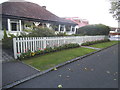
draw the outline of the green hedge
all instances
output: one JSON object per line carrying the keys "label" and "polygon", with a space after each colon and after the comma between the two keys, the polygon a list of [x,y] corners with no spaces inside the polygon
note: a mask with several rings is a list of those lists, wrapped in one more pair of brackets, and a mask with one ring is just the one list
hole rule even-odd
{"label": "green hedge", "polygon": [[87,42],[81,44],[81,46],[87,46],[99,43],[107,42],[111,41],[108,39],[103,39],[105,40],[100,40]]}
{"label": "green hedge", "polygon": [[96,35],[108,35],[110,30],[111,30],[110,27],[107,26],[102,24],[95,24],[93,25],[89,25],[81,27],[76,31],[76,34],[83,35],[93,35],[91,36]]}

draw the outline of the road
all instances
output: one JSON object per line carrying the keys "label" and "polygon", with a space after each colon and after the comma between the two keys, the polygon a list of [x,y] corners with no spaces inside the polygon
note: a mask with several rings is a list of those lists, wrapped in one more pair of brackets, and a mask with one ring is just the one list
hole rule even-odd
{"label": "road", "polygon": [[52,71],[48,73],[23,83],[19,85],[14,87],[15,88],[56,88],[59,86],[57,85],[62,85],[63,88],[118,88],[118,45],[116,45],[109,48],[92,55],[80,60],[74,62],[66,65],[62,67],[55,71]]}

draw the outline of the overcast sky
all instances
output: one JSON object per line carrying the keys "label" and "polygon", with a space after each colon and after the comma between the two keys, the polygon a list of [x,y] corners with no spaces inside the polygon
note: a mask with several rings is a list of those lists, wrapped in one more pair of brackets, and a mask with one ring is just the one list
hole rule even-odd
{"label": "overcast sky", "polygon": [[[42,6],[46,6],[49,11],[60,17],[79,17],[85,19],[87,19],[88,20],[90,24],[99,24],[99,23],[107,25],[113,27],[118,27],[118,23],[117,22],[112,16],[109,12],[110,7],[110,3],[109,0],[25,0],[28,1],[33,2],[38,4]],[[0,3],[7,1],[8,0],[0,0]]]}

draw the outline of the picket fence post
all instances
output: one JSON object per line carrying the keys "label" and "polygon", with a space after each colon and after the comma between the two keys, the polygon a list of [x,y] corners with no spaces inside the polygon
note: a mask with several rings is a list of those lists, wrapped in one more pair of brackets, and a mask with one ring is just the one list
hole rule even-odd
{"label": "picket fence post", "polygon": [[43,49],[46,49],[46,37],[43,37]]}
{"label": "picket fence post", "polygon": [[13,38],[13,48],[14,54],[14,58],[17,59],[17,53],[16,42],[16,38]]}

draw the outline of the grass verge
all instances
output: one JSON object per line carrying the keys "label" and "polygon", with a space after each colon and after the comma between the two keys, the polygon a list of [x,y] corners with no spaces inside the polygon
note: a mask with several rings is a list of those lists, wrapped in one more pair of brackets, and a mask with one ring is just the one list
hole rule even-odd
{"label": "grass verge", "polygon": [[93,45],[90,45],[90,47],[101,48],[105,48],[113,45],[118,43],[118,41],[109,41],[111,42],[106,42]]}
{"label": "grass verge", "polygon": [[55,66],[56,65],[60,64],[66,61],[73,59],[77,57],[82,56],[89,53],[96,51],[97,50],[91,49],[80,47],[81,48],[76,48],[72,49],[64,50],[57,52],[51,53],[38,57],[32,58],[27,60],[23,60],[23,62],[32,66],[42,71],[43,71]]}

